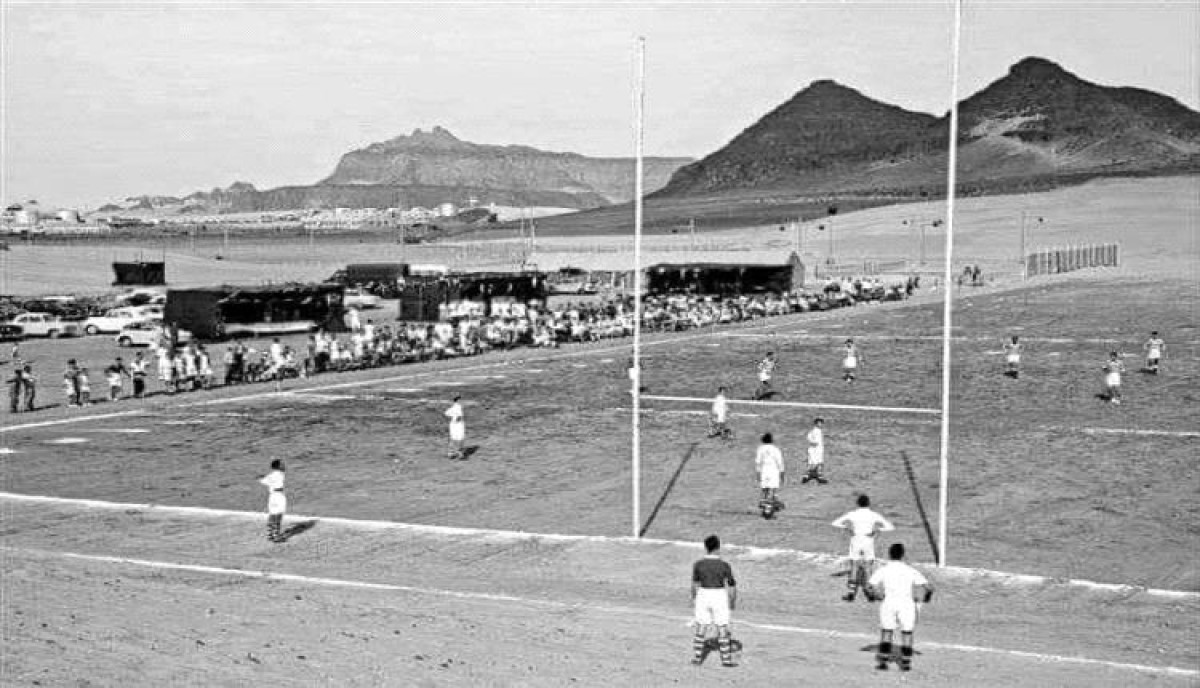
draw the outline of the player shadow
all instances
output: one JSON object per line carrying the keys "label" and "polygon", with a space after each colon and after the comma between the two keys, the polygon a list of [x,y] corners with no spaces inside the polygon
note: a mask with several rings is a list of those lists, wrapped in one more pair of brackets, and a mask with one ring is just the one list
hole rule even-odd
{"label": "player shadow", "polygon": [[314,528],[317,524],[317,519],[311,519],[296,523],[281,531],[280,536],[280,541],[287,541],[294,537],[302,534]]}
{"label": "player shadow", "polygon": [[465,460],[470,458],[474,455],[479,451],[480,447],[479,445],[475,445],[471,446],[465,446],[462,451],[462,459]]}
{"label": "player shadow", "polygon": [[[860,651],[864,652],[877,653],[879,652],[880,646],[878,642],[861,647]],[[917,650],[914,647],[913,654],[915,656],[919,656],[923,654],[922,652]],[[900,645],[893,645],[894,649],[898,650]]]}
{"label": "player shadow", "polygon": [[693,442],[685,453],[682,459],[669,480],[663,492],[648,516],[645,523],[639,531],[639,536],[645,536],[666,501],[687,464],[695,452],[700,443],[698,442]]}
{"label": "player shadow", "polygon": [[906,476],[913,494],[916,507],[935,560],[941,561],[936,538],[922,499],[912,463],[905,451],[901,451],[900,455],[903,463]]}

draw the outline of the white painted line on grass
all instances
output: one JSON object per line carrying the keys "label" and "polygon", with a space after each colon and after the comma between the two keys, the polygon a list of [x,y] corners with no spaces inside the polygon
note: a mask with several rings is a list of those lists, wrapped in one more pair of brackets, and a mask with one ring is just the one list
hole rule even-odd
{"label": "white painted line on grass", "polygon": [[0,447],[0,455],[10,455],[15,454],[18,452],[10,448],[4,447]]}
{"label": "white painted line on grass", "polygon": [[149,433],[150,430],[142,428],[99,428],[95,429],[89,428],[80,428],[78,432],[104,433],[109,434],[140,434]]}
{"label": "white painted line on grass", "polygon": [[[699,549],[700,545],[694,542],[649,538],[633,538],[626,536],[580,535],[414,524],[402,522],[288,514],[291,519],[317,521],[359,530],[394,530],[434,536],[477,537],[506,542],[534,540],[557,542],[589,542],[681,547],[691,550]],[[966,567],[948,566],[936,569],[938,576],[948,575],[970,578],[984,578],[1010,584],[1049,585],[1065,585],[1124,595],[1137,594],[1184,600],[1200,600],[1200,592],[1150,588],[1125,584],[1101,583],[1092,581],[1013,573]],[[261,521],[263,513],[200,507],[129,503],[0,492],[0,500],[121,511],[139,510],[208,518],[235,518],[254,522]],[[791,557],[798,560],[833,565],[844,560],[844,556],[791,549],[728,545],[725,550],[737,553],[744,559],[757,560],[780,556]]]}
{"label": "white painted line on grass", "polygon": [[[873,341],[942,341],[941,335],[892,335],[848,334],[855,328],[847,327],[844,332],[821,334],[813,334],[801,331],[757,332],[746,333],[740,332],[724,332],[720,336],[736,338],[757,338],[786,337],[792,339],[843,339],[849,336],[856,340]],[[1021,339],[1025,342],[1060,344],[1093,344],[1118,345],[1118,338],[1075,338],[1053,337],[1030,337],[1022,336]],[[951,341],[970,342],[997,342],[1007,340],[1006,335],[988,336],[974,336],[956,335],[951,337]],[[1182,345],[1193,344],[1184,341]],[[1124,354],[1129,357],[1135,354]]]}
{"label": "white painted line on grass", "polygon": [[177,419],[162,421],[162,425],[195,425],[204,424],[208,421],[201,419]]}
{"label": "white painted line on grass", "polygon": [[[640,413],[663,415],[689,415],[706,416],[711,415],[711,411],[699,410],[671,410],[644,408],[640,408]],[[730,413],[730,417],[761,417],[761,414],[749,413]],[[607,410],[613,411],[626,412],[631,412],[631,407],[611,407]]]}
{"label": "white painted line on grass", "polygon": [[392,388],[390,389],[385,389],[384,392],[387,393],[416,393],[425,391],[424,388]]}
{"label": "white painted line on grass", "polygon": [[290,399],[301,398],[322,401],[340,401],[357,399],[356,395],[341,395],[333,394],[311,393],[301,390],[288,393]]}
{"label": "white painted line on grass", "polygon": [[[405,593],[426,596],[508,603],[576,610],[583,609],[598,613],[623,614],[685,622],[688,617],[658,611],[614,605],[593,604],[524,597],[514,595],[478,592],[312,576],[262,570],[250,570],[132,558],[39,550],[16,550],[44,556],[56,556],[73,560],[222,576],[258,579],[319,586]],[[982,653],[1057,663],[1093,666],[1143,673],[1185,677],[1200,677],[1200,671],[1181,667],[1148,665],[989,647],[930,641],[921,642],[922,647],[972,653]],[[877,637],[870,634],[778,624],[759,623],[739,619],[739,625],[768,631],[856,640],[873,640]]]}
{"label": "white painted line on grass", "polygon": [[[940,413],[939,409],[908,407],[892,407],[799,402],[784,402],[729,399],[727,403],[754,406],[787,408],[789,407],[884,412],[927,414],[936,415]],[[669,401],[712,403],[712,398],[652,395],[641,395],[642,399]]]}
{"label": "white painted line on grass", "polygon": [[144,414],[146,411],[138,410],[130,410],[121,412],[83,416],[75,416],[51,420],[4,426],[0,427],[0,433],[29,429],[48,427],[64,424],[76,423],[85,421],[124,417],[135,415]]}
{"label": "white painted line on grass", "polygon": [[63,437],[58,439],[49,440],[44,443],[49,444],[60,445],[81,444],[90,441],[86,438],[72,437]]}
{"label": "white painted line on grass", "polygon": [[1172,437],[1189,438],[1200,437],[1200,432],[1192,431],[1172,431],[1140,429],[1100,428],[1085,427],[1078,430],[1087,434],[1137,435],[1142,436]]}

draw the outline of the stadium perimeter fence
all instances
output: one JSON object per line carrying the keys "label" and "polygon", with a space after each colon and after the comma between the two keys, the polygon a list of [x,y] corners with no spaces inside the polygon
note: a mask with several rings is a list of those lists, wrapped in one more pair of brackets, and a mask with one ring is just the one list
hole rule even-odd
{"label": "stadium perimeter fence", "polygon": [[1083,269],[1099,267],[1118,267],[1120,263],[1120,245],[1115,243],[1091,244],[1041,250],[1026,255],[1024,268],[1026,277],[1064,273]]}

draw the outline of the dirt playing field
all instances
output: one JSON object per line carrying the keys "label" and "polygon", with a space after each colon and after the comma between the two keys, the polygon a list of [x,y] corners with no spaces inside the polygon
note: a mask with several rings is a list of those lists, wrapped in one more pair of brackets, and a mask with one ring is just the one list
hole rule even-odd
{"label": "dirt playing field", "polygon": [[[192,506],[246,513],[176,512],[3,499],[7,680],[17,684],[160,682],[234,685],[271,675],[307,684],[388,685],[720,685],[770,679],[796,685],[856,685],[876,678],[866,648],[874,641],[872,608],[840,602],[842,536],[827,524],[864,491],[899,527],[881,540],[908,542],[914,562],[930,564],[937,513],[937,416],[922,412],[938,407],[938,305],[915,302],[791,317],[704,333],[649,338],[646,351],[641,526],[650,542],[630,543],[628,342],[494,356],[322,377],[283,389],[243,387],[94,409],[120,416],[4,430],[4,492],[123,503]],[[957,566],[1199,591],[1194,391],[1200,382],[1195,295],[1185,281],[1099,278],[1095,274],[1011,291],[984,289],[958,301],[952,424],[949,561]],[[1196,684],[1196,598],[1101,592],[1051,583],[1021,584],[946,572],[920,631],[917,677],[927,685],[1040,685]],[[711,531],[724,536],[746,592],[737,633],[747,645],[735,677],[716,666],[687,667],[686,577],[697,549],[655,540],[694,542]],[[784,487],[785,512],[769,523],[756,516],[751,456],[760,431],[774,431],[796,476],[808,422],[818,413],[826,418],[831,484]],[[300,515],[597,536],[583,540],[444,533],[293,517],[291,541],[271,547],[263,535],[261,487],[254,482],[272,455],[287,459],[291,510]],[[780,353],[777,402],[908,408],[905,412],[735,404],[733,442],[704,439],[706,399],[723,382],[742,400],[753,385],[753,364],[768,347]],[[442,410],[455,392],[465,400],[471,460],[447,462]],[[1112,348],[1130,353],[1124,406],[1099,401],[1100,363]],[[1170,346],[1163,376],[1138,374],[1140,347],[1150,329],[1159,329]],[[1028,340],[1023,378],[1001,377],[1000,341],[1013,332]],[[840,381],[837,348],[846,336],[857,337],[866,360],[858,383]],[[83,415],[56,409],[20,418],[35,424]],[[310,578],[247,579],[252,569]],[[67,557],[64,553],[145,560],[140,563]],[[653,396],[698,397],[696,403],[655,400]],[[162,568],[166,563],[215,567],[189,570]]]}

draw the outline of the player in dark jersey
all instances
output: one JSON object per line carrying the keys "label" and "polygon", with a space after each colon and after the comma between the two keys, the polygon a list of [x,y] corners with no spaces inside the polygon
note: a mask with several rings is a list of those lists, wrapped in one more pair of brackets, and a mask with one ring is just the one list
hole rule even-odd
{"label": "player in dark jersey", "polygon": [[715,627],[722,666],[729,667],[737,666],[733,660],[733,642],[729,625],[732,610],[736,607],[736,584],[730,564],[719,557],[720,539],[714,534],[705,539],[706,556],[696,562],[693,567],[691,594],[694,604],[695,635],[693,641],[693,664],[698,665],[703,661],[710,627]]}

